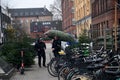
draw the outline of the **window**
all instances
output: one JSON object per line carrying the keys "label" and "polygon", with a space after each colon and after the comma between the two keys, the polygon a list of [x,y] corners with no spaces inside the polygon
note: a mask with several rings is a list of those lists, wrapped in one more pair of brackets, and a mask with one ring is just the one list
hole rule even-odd
{"label": "window", "polygon": [[102,0],[100,0],[101,10],[101,14],[103,10],[102,7]]}
{"label": "window", "polygon": [[32,22],[34,22],[34,19],[32,19]]}
{"label": "window", "polygon": [[39,15],[39,12],[35,12],[35,15]]}
{"label": "window", "polygon": [[109,28],[109,24],[107,20],[106,22],[107,26],[107,28]]}
{"label": "window", "polygon": [[33,15],[33,12],[30,12],[30,15]]}
{"label": "window", "polygon": [[25,12],[25,15],[28,16],[30,14],[27,12]]}
{"label": "window", "polygon": [[118,19],[118,24],[120,27],[120,19]]}
{"label": "window", "polygon": [[74,14],[74,10],[75,10],[73,6],[71,9],[72,14],[73,12]]}
{"label": "window", "polygon": [[108,7],[107,8],[108,4],[108,0],[106,0],[106,11]]}
{"label": "window", "polygon": [[18,16],[18,13],[14,13],[15,16]]}
{"label": "window", "polygon": [[120,0],[118,0],[118,4],[120,4]]}
{"label": "window", "polygon": [[34,26],[33,28],[33,32],[38,32],[38,26]]}
{"label": "window", "polygon": [[23,12],[22,13],[21,11],[20,16],[23,16]]}
{"label": "window", "polygon": [[44,26],[44,28],[49,28],[49,26]]}
{"label": "window", "polygon": [[20,20],[21,23],[23,23],[23,20]]}
{"label": "window", "polygon": [[27,23],[30,21],[26,20],[26,24]]}

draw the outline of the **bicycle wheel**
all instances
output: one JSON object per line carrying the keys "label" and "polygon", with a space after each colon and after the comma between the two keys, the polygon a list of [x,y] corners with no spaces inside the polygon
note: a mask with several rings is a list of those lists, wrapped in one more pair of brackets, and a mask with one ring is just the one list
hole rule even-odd
{"label": "bicycle wheel", "polygon": [[57,70],[56,72],[55,66],[57,62],[57,60],[56,59],[52,59],[48,65],[47,64],[47,69],[50,75],[51,75],[55,77],[59,76],[58,75]]}
{"label": "bicycle wheel", "polygon": [[66,77],[71,69],[70,68],[69,66],[63,66],[60,70],[58,74],[58,80],[66,80]]}
{"label": "bicycle wheel", "polygon": [[92,80],[92,76],[91,78],[90,76],[83,73],[82,75],[81,72],[82,71],[71,71],[68,75],[66,80]]}

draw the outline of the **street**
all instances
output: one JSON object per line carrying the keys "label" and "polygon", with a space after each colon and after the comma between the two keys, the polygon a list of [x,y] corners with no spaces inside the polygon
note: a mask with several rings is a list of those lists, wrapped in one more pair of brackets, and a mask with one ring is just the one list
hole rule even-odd
{"label": "street", "polygon": [[[37,62],[38,58],[36,56],[35,61],[35,65],[32,65],[32,67],[28,68],[25,69],[25,73],[26,74],[22,75],[18,72],[16,72],[10,80],[57,80],[57,77],[54,77],[49,74],[47,70],[48,69],[42,66],[40,69],[39,66],[37,64],[38,60]],[[48,43],[45,45],[47,46],[46,53],[47,60],[46,65],[50,60],[50,58],[54,55],[50,54],[52,53],[51,50],[51,45],[52,44]]]}

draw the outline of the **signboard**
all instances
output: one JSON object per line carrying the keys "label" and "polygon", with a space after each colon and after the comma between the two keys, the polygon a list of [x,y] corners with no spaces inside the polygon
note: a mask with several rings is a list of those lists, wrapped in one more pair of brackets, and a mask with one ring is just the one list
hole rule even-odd
{"label": "signboard", "polygon": [[31,22],[31,26],[30,31],[33,32],[41,32],[45,30],[43,29],[47,29],[45,28],[50,29],[51,27],[51,22],[33,22],[32,24]]}
{"label": "signboard", "polygon": [[62,25],[61,21],[43,21],[39,22],[32,22],[30,26],[30,32],[43,32],[50,29],[61,30],[62,30]]}

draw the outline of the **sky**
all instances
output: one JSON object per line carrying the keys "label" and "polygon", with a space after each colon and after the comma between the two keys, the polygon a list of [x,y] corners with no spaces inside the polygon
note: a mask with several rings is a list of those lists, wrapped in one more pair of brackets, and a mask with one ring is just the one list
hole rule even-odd
{"label": "sky", "polygon": [[2,2],[9,5],[11,9],[12,8],[38,8],[46,6],[49,10],[50,4],[53,4],[54,2],[54,0],[2,0]]}

